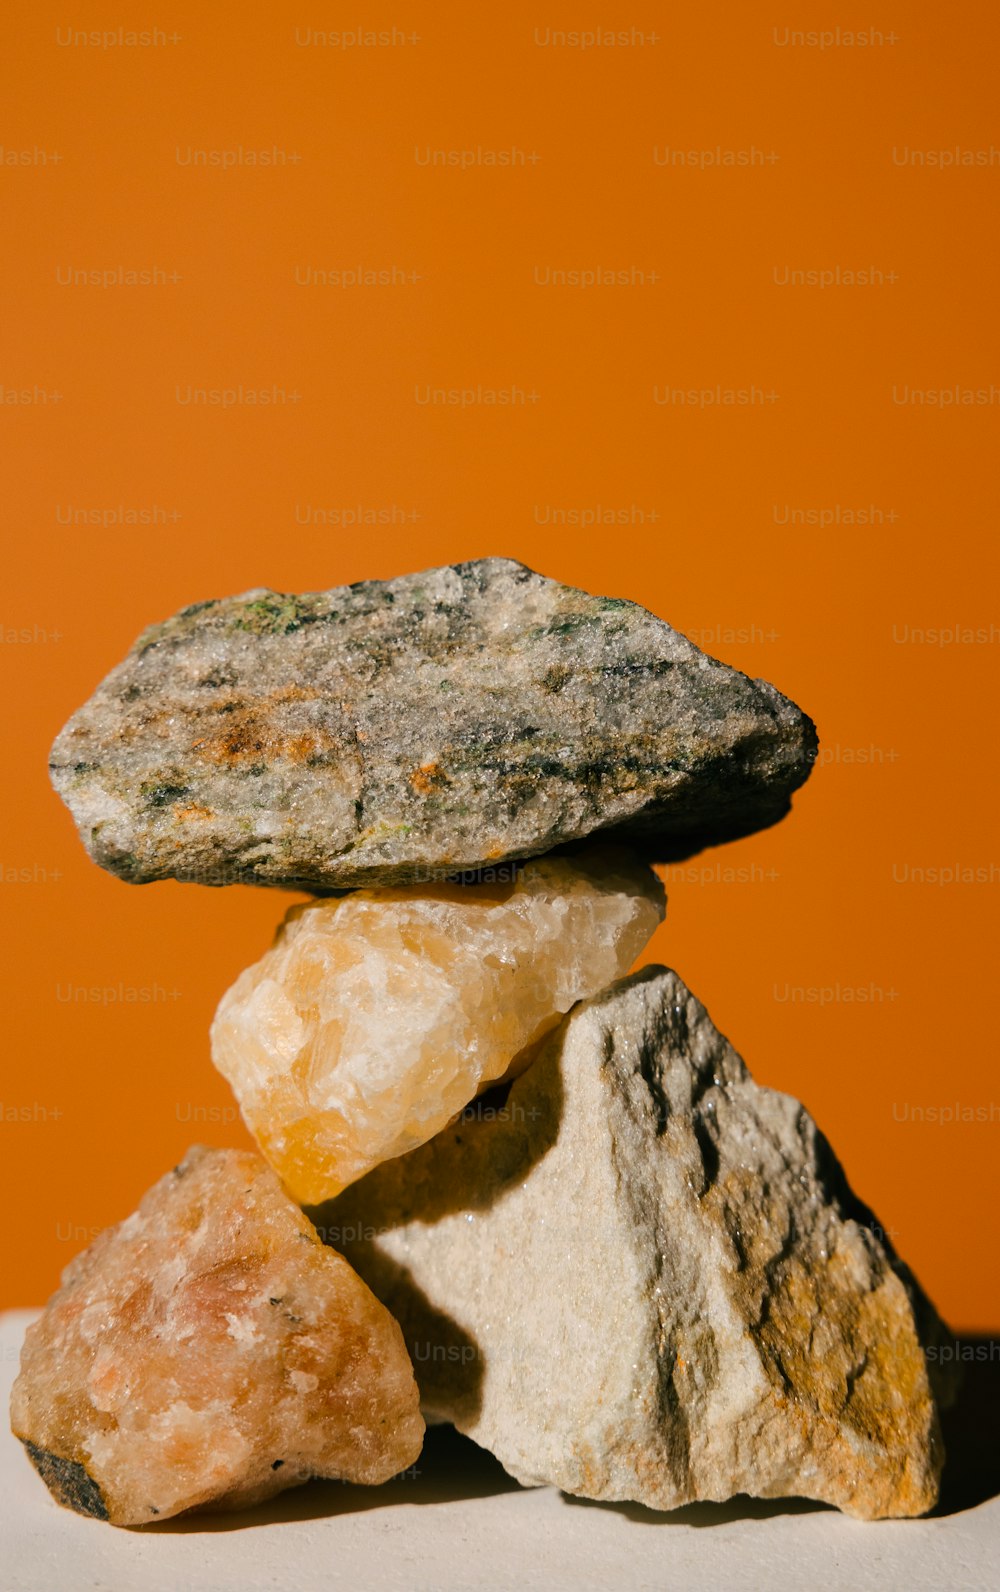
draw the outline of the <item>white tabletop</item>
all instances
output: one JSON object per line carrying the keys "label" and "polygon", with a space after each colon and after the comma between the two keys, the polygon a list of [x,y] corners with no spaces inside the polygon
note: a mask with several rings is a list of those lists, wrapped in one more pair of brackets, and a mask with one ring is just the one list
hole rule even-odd
{"label": "white tabletop", "polygon": [[[287,1492],[263,1508],[239,1514],[191,1517],[129,1532],[57,1507],[4,1422],[0,1480],[3,1519],[0,1582],[5,1592],[269,1592],[479,1592],[632,1592],[728,1592],[733,1589],[911,1592],[1000,1588],[1000,1502],[996,1463],[995,1388],[1000,1362],[993,1363],[993,1409],[982,1381],[973,1385],[972,1438],[956,1451],[947,1513],[928,1520],[863,1524],[806,1502],[699,1504],[661,1516],[635,1506],[600,1505],[573,1500],[551,1489],[521,1490],[489,1455],[447,1428],[432,1431],[415,1473],[377,1489],[318,1482]],[[12,1312],[0,1318],[6,1398],[16,1368],[23,1329],[34,1312]]]}

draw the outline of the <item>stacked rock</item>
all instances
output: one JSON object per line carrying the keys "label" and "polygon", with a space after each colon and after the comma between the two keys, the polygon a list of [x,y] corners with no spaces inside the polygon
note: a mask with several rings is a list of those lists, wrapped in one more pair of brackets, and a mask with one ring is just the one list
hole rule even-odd
{"label": "stacked rock", "polygon": [[816,756],[813,724],[771,686],[721,665],[636,604],[577,592],[496,558],[297,598],[266,591],[195,605],[146,633],[56,739],[51,771],[93,859],[129,881],[255,882],[314,894],[289,912],[271,949],[223,996],[212,1030],[212,1052],[262,1153],[195,1149],[74,1263],[26,1341],[12,1402],[13,1428],[58,1500],[121,1525],[144,1524],[192,1508],[246,1506],[313,1475],[379,1483],[414,1462],[427,1419],[453,1422],[525,1483],[666,1509],[697,1499],[806,1495],[865,1518],[921,1514],[935,1503],[943,1455],[926,1351],[944,1329],[798,1101],[758,1086],[676,973],[654,966],[626,977],[664,915],[663,890],[652,867],[780,820]]}

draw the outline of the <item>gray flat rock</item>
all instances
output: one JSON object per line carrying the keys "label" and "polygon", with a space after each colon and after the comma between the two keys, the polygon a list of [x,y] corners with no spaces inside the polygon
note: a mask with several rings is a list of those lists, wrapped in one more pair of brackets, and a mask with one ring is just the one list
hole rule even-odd
{"label": "gray flat rock", "polygon": [[448,1420],[494,1454],[515,1478],[595,1499],[636,1501],[657,1509],[743,1494],[821,1499],[861,1518],[918,1515],[935,1504],[943,1454],[925,1350],[945,1330],[866,1208],[853,1195],[828,1145],[798,1100],[759,1086],[675,973],[651,967],[575,1008],[502,1102],[485,1095],[436,1138],[406,1156],[386,1162],[315,1214],[320,1233],[346,1256],[401,1323],[429,1419]]}
{"label": "gray flat rock", "polygon": [[589,596],[501,558],[294,597],[263,590],[194,605],[147,631],[55,739],[51,774],[94,861],[132,883],[174,878],[209,884],[239,882],[317,890],[418,881],[536,855],[599,831],[613,831],[654,860],[670,860],[776,822],[812,766],[817,741],[811,720],[775,689],[706,656],[673,628],[627,600]]}

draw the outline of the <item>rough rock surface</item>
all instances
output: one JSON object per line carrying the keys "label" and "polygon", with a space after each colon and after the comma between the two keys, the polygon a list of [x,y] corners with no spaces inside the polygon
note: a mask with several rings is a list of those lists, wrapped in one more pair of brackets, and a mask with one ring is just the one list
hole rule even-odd
{"label": "rough rock surface", "polygon": [[401,1154],[430,1139],[487,1084],[525,1065],[534,1045],[577,1000],[595,993],[630,969],[664,915],[663,888],[650,868],[620,851],[596,848],[578,856],[531,860],[504,884],[415,886],[366,891],[292,908],[266,956],[242,974],[221,1001],[212,1029],[213,1060],[231,1084],[260,1147],[297,1199],[311,1204],[330,1197],[384,1159]]}
{"label": "rough rock surface", "polygon": [[481,1102],[482,1121],[464,1120],[412,1154],[381,1166],[316,1217],[402,1323],[429,1417],[449,1420],[495,1454],[515,1477],[597,1499],[634,1500],[659,1509],[742,1493],[765,1497],[804,1494],[864,1518],[921,1514],[935,1503],[943,1454],[920,1334],[932,1337],[942,1326],[847,1185],[829,1147],[797,1100],[758,1086],[697,1001],[671,971],[650,968],[575,1009],[497,1107]]}
{"label": "rough rock surface", "polygon": [[812,723],[773,687],[711,659],[668,625],[629,601],[586,595],[502,558],[295,597],[262,590],[197,604],[147,631],[56,738],[51,773],[94,860],[129,882],[171,877],[210,884],[244,882],[313,889],[421,880],[544,852],[598,830],[617,830],[654,860],[669,860],[777,821],[811,768],[816,742]]}
{"label": "rough rock surface", "polygon": [[29,1327],[11,1403],[12,1427],[59,1503],[120,1525],[141,1525],[201,1505],[242,1508],[316,1475],[379,1484],[415,1461],[424,1437],[415,1382],[397,1324],[341,1257],[325,1246],[256,1153],[195,1149],[147,1193],[135,1214],[100,1235],[71,1265],[38,1322]]}

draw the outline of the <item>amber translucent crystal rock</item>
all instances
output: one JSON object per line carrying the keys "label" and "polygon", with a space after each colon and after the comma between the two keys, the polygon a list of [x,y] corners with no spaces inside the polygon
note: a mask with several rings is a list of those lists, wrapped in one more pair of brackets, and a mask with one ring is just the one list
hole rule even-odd
{"label": "amber translucent crystal rock", "polygon": [[423,1432],[412,1368],[396,1322],[342,1258],[324,1244],[256,1153],[195,1148],[147,1193],[136,1212],[104,1233],[65,1270],[62,1285],[27,1334],[11,1403],[12,1427],[59,1503],[119,1525],[146,1524],[198,1506],[244,1507],[315,1476],[378,1484],[409,1466],[421,1451]]}
{"label": "amber translucent crystal rock", "polygon": [[531,1057],[531,1048],[575,1002],[596,992],[629,969],[664,915],[663,890],[652,870],[623,852],[596,852],[587,856],[538,858],[501,883],[395,887],[292,908],[266,956],[242,974],[220,1003],[212,1031],[213,1060],[232,1086],[261,1149],[299,1201],[310,1205],[332,1196],[375,1165],[429,1140],[489,1084]]}

